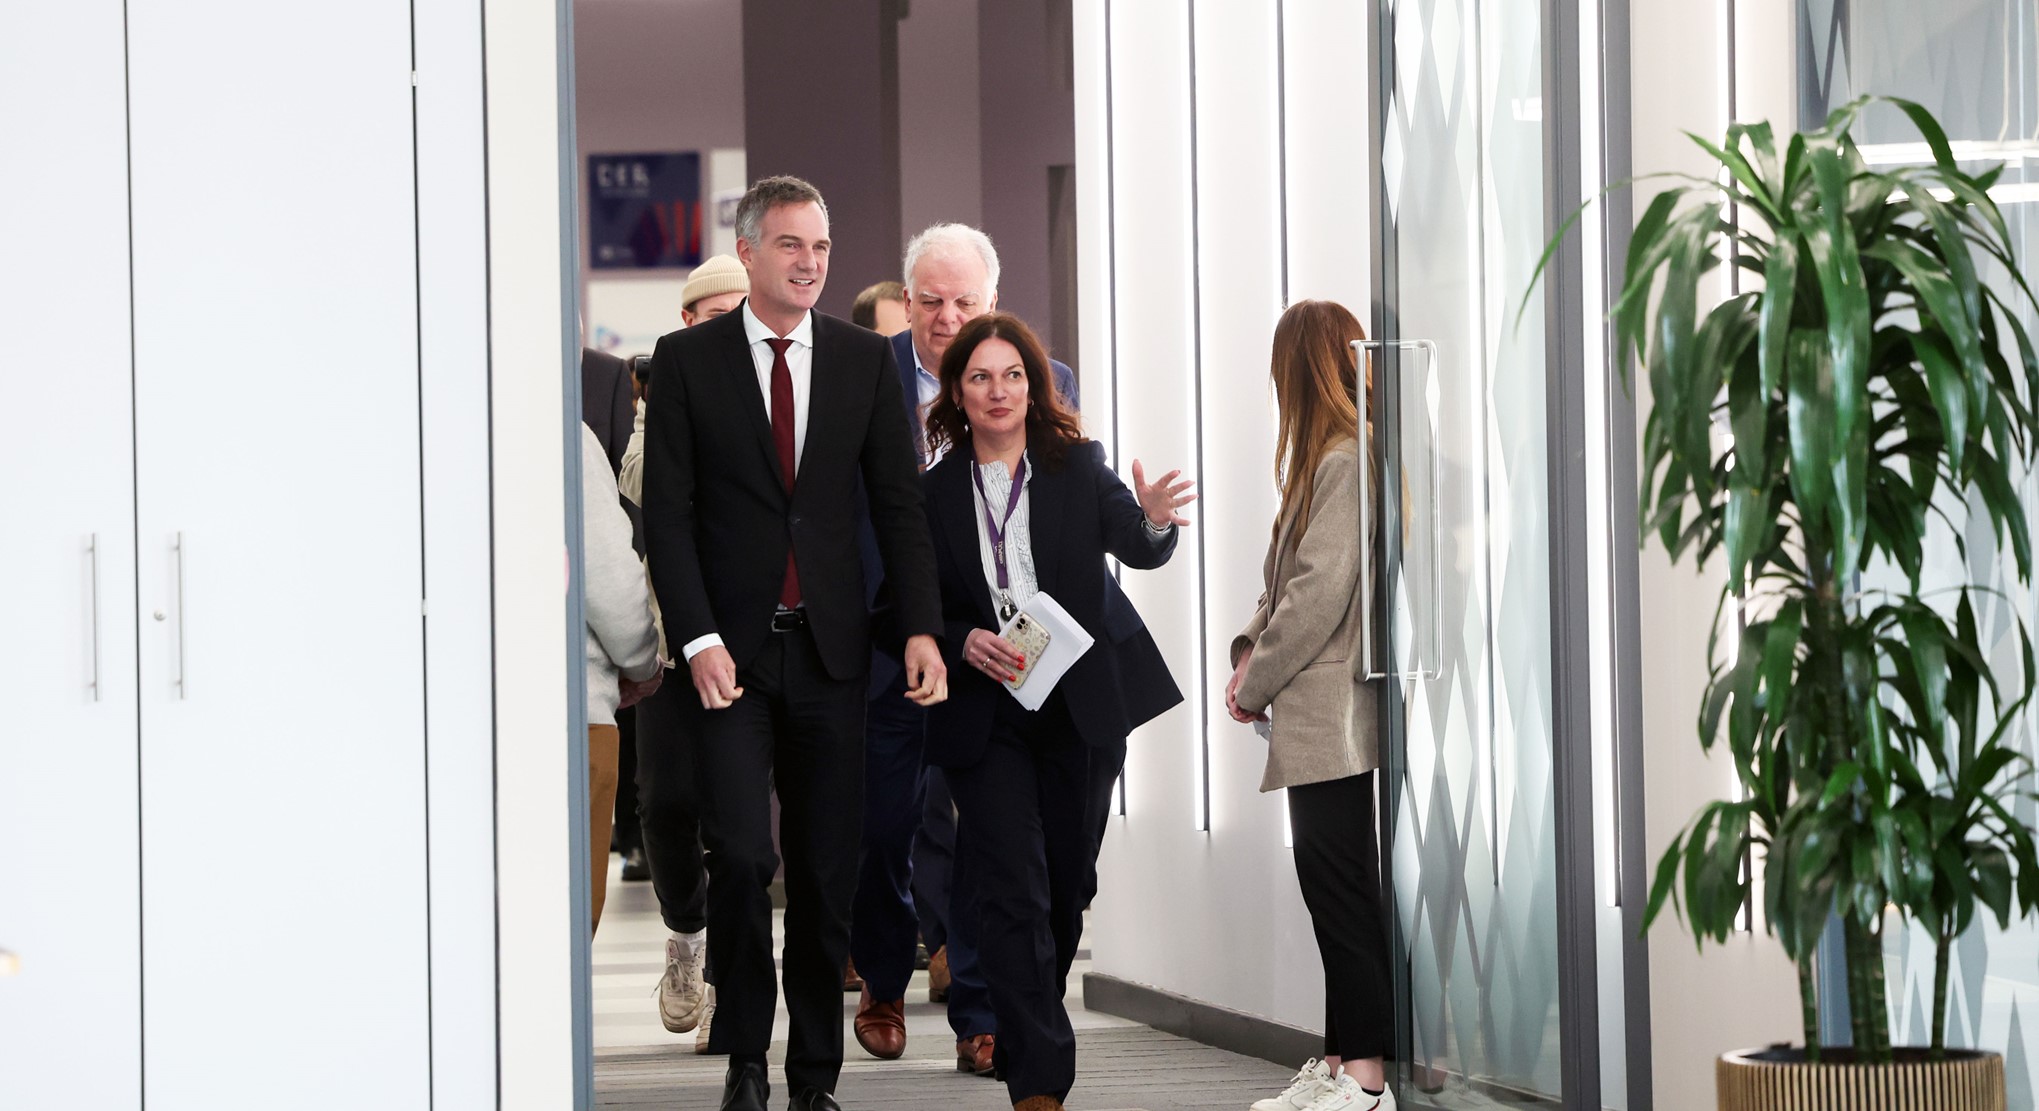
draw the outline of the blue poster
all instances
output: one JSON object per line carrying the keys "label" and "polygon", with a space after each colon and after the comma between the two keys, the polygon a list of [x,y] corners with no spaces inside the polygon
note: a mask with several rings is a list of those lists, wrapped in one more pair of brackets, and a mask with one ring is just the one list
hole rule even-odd
{"label": "blue poster", "polygon": [[699,152],[589,155],[588,160],[588,209],[590,256],[593,269],[692,268],[702,260],[702,212]]}

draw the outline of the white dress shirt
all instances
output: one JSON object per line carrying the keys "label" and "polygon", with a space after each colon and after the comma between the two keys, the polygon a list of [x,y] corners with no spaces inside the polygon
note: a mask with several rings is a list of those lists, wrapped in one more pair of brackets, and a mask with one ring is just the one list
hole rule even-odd
{"label": "white dress shirt", "polygon": [[913,431],[917,450],[921,454],[923,467],[932,467],[945,455],[951,446],[945,443],[931,454],[927,450],[927,435],[926,420],[929,410],[940,393],[939,378],[924,367],[916,344],[909,342],[909,347],[913,354],[915,364],[916,402],[916,419]]}
{"label": "white dress shirt", "polygon": [[[799,324],[784,338],[792,341],[785,354],[790,376],[794,405],[794,449],[796,474],[803,454],[809,419],[813,346],[812,312],[803,316]],[[753,313],[747,299],[741,309],[745,333],[753,358],[760,390],[763,395],[768,422],[772,416],[771,375],[775,356],[767,340],[779,337]]]}
{"label": "white dress shirt", "polygon": [[[1009,522],[1002,527],[1005,540],[1008,582],[1006,593],[1015,607],[1023,608],[1038,591],[1038,582],[1031,544],[1030,513],[1030,489],[1035,476],[1035,468],[1029,455],[1023,455],[1025,470],[1020,497]],[[992,520],[1002,516],[1008,503],[1012,486],[1012,475],[1001,460],[977,468],[984,487],[980,493],[972,481],[981,567],[996,610],[1001,597],[986,511],[988,505]]]}
{"label": "white dress shirt", "polygon": [[[781,337],[755,315],[747,299],[740,310],[768,420],[772,417],[771,377],[775,354],[767,339],[784,338],[792,341],[785,353],[792,389],[794,408],[794,469],[797,476],[808,429],[811,392],[813,345],[812,312],[807,313],[788,335]],[[683,656],[690,662],[701,650],[724,643],[719,634],[711,633],[689,642],[682,649]]]}

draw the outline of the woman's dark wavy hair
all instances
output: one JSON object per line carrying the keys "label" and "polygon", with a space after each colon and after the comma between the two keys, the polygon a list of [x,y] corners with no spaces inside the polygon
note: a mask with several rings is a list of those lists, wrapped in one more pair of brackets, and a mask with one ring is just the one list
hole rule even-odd
{"label": "woman's dark wavy hair", "polygon": [[960,402],[961,380],[976,349],[989,339],[1003,339],[1019,351],[1028,379],[1028,408],[1025,419],[1030,447],[1037,447],[1049,467],[1060,467],[1070,447],[1087,442],[1078,415],[1069,409],[1057,390],[1049,358],[1038,338],[1020,318],[1008,313],[992,312],[968,321],[948,347],[939,366],[940,392],[927,413],[926,426],[929,454],[945,446],[966,451],[971,445],[971,431]]}

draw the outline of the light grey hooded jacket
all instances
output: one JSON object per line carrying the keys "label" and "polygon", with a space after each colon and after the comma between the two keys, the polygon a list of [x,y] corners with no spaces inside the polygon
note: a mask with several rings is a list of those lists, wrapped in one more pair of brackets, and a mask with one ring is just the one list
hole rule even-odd
{"label": "light grey hooded jacket", "polygon": [[587,670],[587,718],[589,725],[613,725],[620,697],[619,673],[638,682],[649,678],[659,669],[658,643],[644,570],[632,548],[630,521],[620,503],[616,480],[595,433],[583,423],[583,580]]}

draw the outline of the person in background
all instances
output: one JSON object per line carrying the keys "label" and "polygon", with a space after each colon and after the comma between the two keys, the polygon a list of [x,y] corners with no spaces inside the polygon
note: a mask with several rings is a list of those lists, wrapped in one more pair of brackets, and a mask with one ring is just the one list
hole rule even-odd
{"label": "person in background", "polygon": [[908,326],[905,310],[904,287],[900,282],[888,280],[875,283],[861,291],[853,303],[851,318],[852,322],[886,336],[892,336],[907,330]]}
{"label": "person in background", "polygon": [[[733,255],[715,255],[705,260],[691,272],[681,294],[681,327],[689,327],[736,310],[748,294],[748,276],[741,263]],[[624,497],[641,506],[645,411],[650,396],[651,382],[647,377],[642,384],[644,399],[638,403],[633,428],[619,462],[618,482]]]}
{"label": "person in background", "polygon": [[598,927],[605,900],[611,817],[618,780],[618,734],[615,712],[657,690],[662,668],[642,565],[631,548],[631,524],[620,503],[609,461],[593,430],[583,422],[582,448],[583,514],[584,521],[582,578],[586,632],[586,684],[592,868],[591,932]]}
{"label": "person in background", "polygon": [[[987,987],[977,968],[972,917],[954,908],[958,889],[968,896],[970,873],[955,866],[956,823],[953,802],[940,772],[924,761],[925,712],[899,697],[901,666],[896,654],[873,652],[866,742],[865,821],[852,926],[852,966],[844,987],[862,993],[853,1028],[860,1047],[882,1060],[901,1056],[905,1045],[904,997],[922,937],[934,952],[928,968],[930,1001],[944,1004],[957,1041],[957,1068],[987,1077],[995,1075],[996,1025]],[[925,451],[920,431],[928,407],[941,391],[935,369],[959,330],[972,319],[996,309],[1000,261],[990,238],[976,228],[954,223],[932,225],[910,240],[903,263],[909,328],[891,339],[923,468],[940,457]],[[866,577],[875,610],[885,573],[873,536],[866,527],[859,531]],[[1049,359],[1058,395],[1072,412],[1078,407],[1074,372],[1062,362]]]}
{"label": "person in background", "polygon": [[[583,421],[595,434],[612,475],[617,475],[631,433],[634,405],[634,380],[625,359],[584,346],[581,359],[582,392],[581,411]],[[618,776],[611,849],[623,855],[622,879],[628,881],[646,878],[634,787],[636,711],[633,706],[617,710],[618,748]],[[642,551],[635,503],[622,503],[631,523],[633,548]]]}
{"label": "person in background", "polygon": [[739,311],[662,337],[654,354],[654,404],[647,411],[644,495],[648,550],[667,635],[687,659],[701,711],[691,718],[719,989],[715,1036],[730,1053],[722,1111],[764,1111],[779,973],[774,964],[772,880],[781,859],[771,836],[771,800],[778,797],[785,882],[783,978],[789,1025],[785,1071],[794,1111],[834,1111],[842,1058],[841,980],[847,957],[862,801],[866,692],[873,626],[861,565],[843,556],[857,544],[857,513],[867,509],[888,577],[888,634],[903,640],[907,699],[930,706],[947,698],[939,596],[897,368],[884,338],[813,310],[827,279],[831,230],[825,202],[811,184],[783,175],[756,182],[737,206],[738,253],[750,275],[750,294]]}
{"label": "person in background", "polygon": [[[687,684],[674,683],[665,692],[646,701],[637,711],[639,734],[635,781],[640,822],[651,878],[668,934],[664,948],[664,967],[655,992],[662,1023],[672,1033],[696,1032],[695,1052],[715,1052],[712,1024],[717,991],[710,981],[706,928],[706,882],[688,722],[695,696]],[[682,327],[691,327],[736,309],[746,296],[749,281],[741,263],[730,255],[716,255],[694,269],[682,290]],[[644,423],[656,385],[655,378],[645,381],[645,399],[638,405],[635,428],[624,451],[619,480],[623,495],[636,505],[644,504]],[[661,630],[662,652],[674,658]]]}
{"label": "person in background", "polygon": [[[924,475],[929,529],[934,541],[954,696],[928,715],[928,760],[942,767],[958,807],[963,865],[978,877],[979,953],[998,1023],[1000,1066],[1016,1111],[1059,1111],[1076,1077],[1076,1041],[1063,1000],[1088,905],[1095,892],[1100,835],[1132,730],[1183,700],[1138,612],[1110,607],[1108,556],[1137,571],[1162,566],[1174,552],[1192,484],[1171,471],[1150,483],[1136,459],[1129,491],[1057,395],[1046,354],[1028,326],[1009,314],[992,313],[966,323],[942,357],[939,394],[926,418],[928,443],[952,450]],[[1026,709],[1006,687],[1036,663],[997,632],[1041,594],[1053,598],[1096,642],[1070,665],[1038,711]]]}
{"label": "person in background", "polygon": [[1396,1100],[1386,1088],[1383,1061],[1390,1044],[1392,1006],[1375,812],[1375,774],[1378,761],[1376,693],[1359,670],[1363,593],[1373,587],[1360,576],[1360,507],[1360,498],[1374,498],[1359,455],[1359,366],[1351,342],[1366,335],[1351,312],[1331,301],[1301,301],[1285,311],[1274,332],[1271,374],[1279,414],[1276,471],[1280,503],[1264,565],[1264,591],[1251,621],[1230,647],[1235,670],[1225,692],[1226,709],[1237,722],[1268,722],[1268,754],[1260,790],[1287,789],[1298,883],[1310,913],[1324,971],[1326,1010],[1323,1058],[1306,1063],[1283,1094],[1253,1104],[1254,1111],[1394,1111]]}

